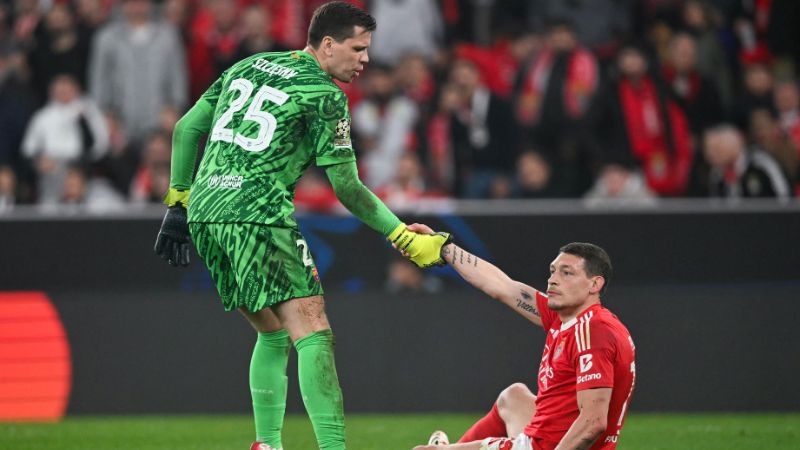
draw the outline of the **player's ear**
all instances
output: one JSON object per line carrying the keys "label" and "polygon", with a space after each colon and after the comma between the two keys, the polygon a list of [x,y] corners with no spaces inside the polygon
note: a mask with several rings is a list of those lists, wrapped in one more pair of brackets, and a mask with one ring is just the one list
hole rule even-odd
{"label": "player's ear", "polygon": [[590,289],[590,293],[595,294],[599,293],[602,289],[605,283],[605,281],[604,277],[600,276],[596,276],[592,278],[592,283]]}
{"label": "player's ear", "polygon": [[330,36],[326,36],[322,39],[320,47],[321,49],[327,57],[331,57],[332,55],[332,49],[334,41],[334,39]]}

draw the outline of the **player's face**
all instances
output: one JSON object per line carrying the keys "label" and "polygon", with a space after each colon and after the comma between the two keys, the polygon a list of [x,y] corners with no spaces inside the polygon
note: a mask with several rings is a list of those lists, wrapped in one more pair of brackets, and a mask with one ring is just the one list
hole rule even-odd
{"label": "player's face", "polygon": [[589,277],[585,271],[583,258],[568,253],[560,253],[550,266],[550,276],[548,280],[548,307],[555,311],[569,312],[584,305],[589,298],[591,293],[599,291],[596,287],[597,277]]}
{"label": "player's face", "polygon": [[328,73],[334,78],[340,81],[348,83],[359,76],[360,72],[364,70],[364,65],[369,61],[368,52],[368,48],[371,43],[372,32],[366,30],[362,27],[356,26],[354,36],[346,39],[341,42],[331,41],[329,49],[329,58]]}

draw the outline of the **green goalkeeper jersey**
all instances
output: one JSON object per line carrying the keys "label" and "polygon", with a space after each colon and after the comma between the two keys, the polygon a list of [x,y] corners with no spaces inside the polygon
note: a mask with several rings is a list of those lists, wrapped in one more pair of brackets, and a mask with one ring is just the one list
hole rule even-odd
{"label": "green goalkeeper jersey", "polygon": [[293,201],[295,185],[310,164],[324,166],[354,161],[355,156],[350,139],[350,117],[346,96],[310,54],[300,51],[256,54],[233,65],[205,92],[199,101],[209,102],[214,112],[205,152],[191,190],[188,212],[190,222],[254,223],[278,226],[295,226]]}

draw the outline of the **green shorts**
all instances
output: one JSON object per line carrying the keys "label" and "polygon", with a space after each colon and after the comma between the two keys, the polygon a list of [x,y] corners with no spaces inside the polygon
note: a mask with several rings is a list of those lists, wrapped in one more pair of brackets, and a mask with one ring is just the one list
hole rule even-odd
{"label": "green shorts", "polygon": [[190,223],[190,232],[198,253],[207,266],[220,294],[225,310],[229,311],[242,307],[254,312],[290,299],[318,295],[323,293],[318,273],[304,238],[296,228],[278,227],[247,223]]}

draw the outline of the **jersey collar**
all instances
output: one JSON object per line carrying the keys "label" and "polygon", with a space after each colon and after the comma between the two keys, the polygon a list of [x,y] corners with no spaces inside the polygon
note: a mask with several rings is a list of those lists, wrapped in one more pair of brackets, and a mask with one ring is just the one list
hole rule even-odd
{"label": "jersey collar", "polygon": [[603,306],[599,303],[598,303],[591,306],[574,318],[562,324],[560,330],[562,332],[567,330],[577,323],[579,320],[590,312],[593,312],[601,308]]}

